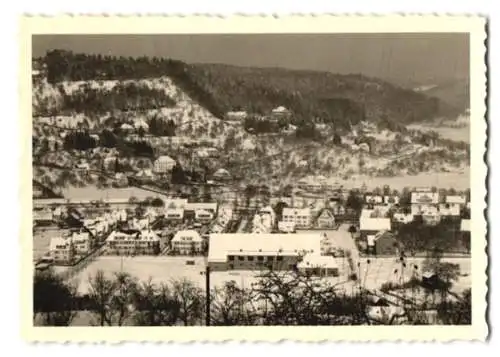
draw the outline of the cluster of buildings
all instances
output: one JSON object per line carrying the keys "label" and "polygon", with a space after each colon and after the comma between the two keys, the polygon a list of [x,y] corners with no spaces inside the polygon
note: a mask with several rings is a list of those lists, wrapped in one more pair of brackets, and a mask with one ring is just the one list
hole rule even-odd
{"label": "cluster of buildings", "polygon": [[[278,122],[281,120],[288,120],[292,113],[290,110],[283,106],[278,106],[270,111],[269,115],[259,117],[259,118],[267,120],[274,122]],[[230,122],[243,123],[245,119],[246,119],[251,115],[246,111],[241,110],[237,111],[231,111],[226,113],[225,119]]]}
{"label": "cluster of buildings", "polygon": [[82,225],[80,228],[68,230],[69,232],[51,239],[49,247],[49,257],[53,262],[63,264],[69,264],[74,262],[80,257],[84,257],[90,253],[96,247],[97,243],[113,231],[118,224],[127,220],[127,214],[125,210],[116,210],[93,219],[85,219],[81,221]]}
{"label": "cluster of buildings", "polygon": [[462,218],[462,213],[465,208],[470,209],[470,202],[467,201],[465,196],[457,195],[448,195],[441,198],[438,192],[434,192],[428,188],[417,188],[411,194],[410,206],[403,208],[399,206],[399,197],[395,196],[365,195],[365,207],[361,212],[359,229],[362,235],[366,240],[368,251],[372,252],[378,255],[390,254],[394,254],[398,246],[395,238],[391,231],[394,224],[407,224],[415,221],[417,217],[421,217],[423,224],[432,225],[438,224],[442,220],[446,218],[450,218],[456,221],[460,220],[460,231],[466,234],[470,234],[469,223],[469,219]]}

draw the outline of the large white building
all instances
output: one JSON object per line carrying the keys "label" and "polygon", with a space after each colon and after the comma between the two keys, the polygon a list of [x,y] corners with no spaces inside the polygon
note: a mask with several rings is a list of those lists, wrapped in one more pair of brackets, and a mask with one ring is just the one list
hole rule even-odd
{"label": "large white building", "polygon": [[176,165],[176,161],[170,157],[165,155],[161,156],[154,162],[153,167],[153,172],[158,173],[167,173],[171,171],[174,167]]}
{"label": "large white building", "polygon": [[184,217],[184,209],[182,208],[175,208],[173,209],[167,209],[165,212],[165,219],[172,221],[182,221]]}
{"label": "large white building", "polygon": [[89,253],[91,249],[91,238],[89,232],[74,232],[70,239],[72,240],[73,247],[75,252],[80,255],[85,255]]}
{"label": "large white building", "polygon": [[439,201],[439,195],[437,192],[419,191],[417,192],[412,192],[411,197],[411,211],[412,215],[428,215],[432,213],[437,209]]}
{"label": "large white building", "polygon": [[296,228],[309,228],[312,223],[311,208],[301,208],[303,209],[295,208],[284,208],[282,214],[282,222],[289,222],[294,223]]}
{"label": "large white building", "polygon": [[[325,258],[321,257],[321,241],[322,237],[320,233],[296,234],[211,234],[209,244],[208,263],[212,270],[257,270],[261,269],[286,270],[293,270],[300,267],[297,264],[301,262],[306,262],[306,267],[314,267],[323,266],[326,259],[331,259],[330,268],[334,266],[333,257]],[[310,264],[315,261],[319,261],[316,263]]]}
{"label": "large white building", "polygon": [[185,255],[198,254],[203,252],[204,241],[197,231],[193,230],[183,230],[177,232],[171,241],[171,245],[174,252],[178,254]]}
{"label": "large white building", "polygon": [[74,255],[74,251],[71,243],[71,239],[60,237],[55,237],[50,240],[49,252],[50,256],[55,262],[66,263],[70,262]]}
{"label": "large white building", "polygon": [[150,230],[145,230],[141,231],[127,232],[113,231],[106,240],[107,253],[113,255],[150,255],[159,252],[159,248],[160,240],[156,233]]}

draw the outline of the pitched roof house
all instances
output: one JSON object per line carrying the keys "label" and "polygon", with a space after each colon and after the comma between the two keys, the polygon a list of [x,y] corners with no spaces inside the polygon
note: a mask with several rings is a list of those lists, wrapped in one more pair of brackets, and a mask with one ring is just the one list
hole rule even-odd
{"label": "pitched roof house", "polygon": [[329,208],[323,208],[320,212],[318,216],[316,218],[316,226],[319,228],[333,228],[335,225],[335,219],[333,211]]}

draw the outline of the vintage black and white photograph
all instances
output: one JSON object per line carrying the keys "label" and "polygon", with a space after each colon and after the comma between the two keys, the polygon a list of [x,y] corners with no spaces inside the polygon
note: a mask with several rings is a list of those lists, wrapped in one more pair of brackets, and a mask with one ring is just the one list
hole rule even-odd
{"label": "vintage black and white photograph", "polygon": [[[485,221],[474,231],[473,210],[484,210],[484,198],[470,199],[486,188],[472,185],[471,170],[482,174],[484,162],[471,159],[473,126],[484,125],[484,112],[472,116],[471,95],[471,31],[368,32],[270,33],[32,34],[30,49],[32,216],[30,247],[33,327],[325,326],[434,325],[471,326],[473,321],[473,254],[484,260]],[[485,145],[480,141],[477,147],[480,159]]]}

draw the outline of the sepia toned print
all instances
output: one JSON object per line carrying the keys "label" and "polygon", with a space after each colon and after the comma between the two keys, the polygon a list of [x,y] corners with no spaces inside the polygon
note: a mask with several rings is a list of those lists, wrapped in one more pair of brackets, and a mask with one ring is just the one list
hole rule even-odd
{"label": "sepia toned print", "polygon": [[25,220],[22,227],[23,336],[34,341],[202,341],[355,340],[360,341],[485,339],[488,331],[486,320],[487,269],[485,208],[487,167],[483,160],[486,140],[485,98],[486,94],[485,22],[482,18],[425,16],[347,17],[322,16],[268,17],[24,17],[21,38],[21,108],[23,128],[22,197]]}

